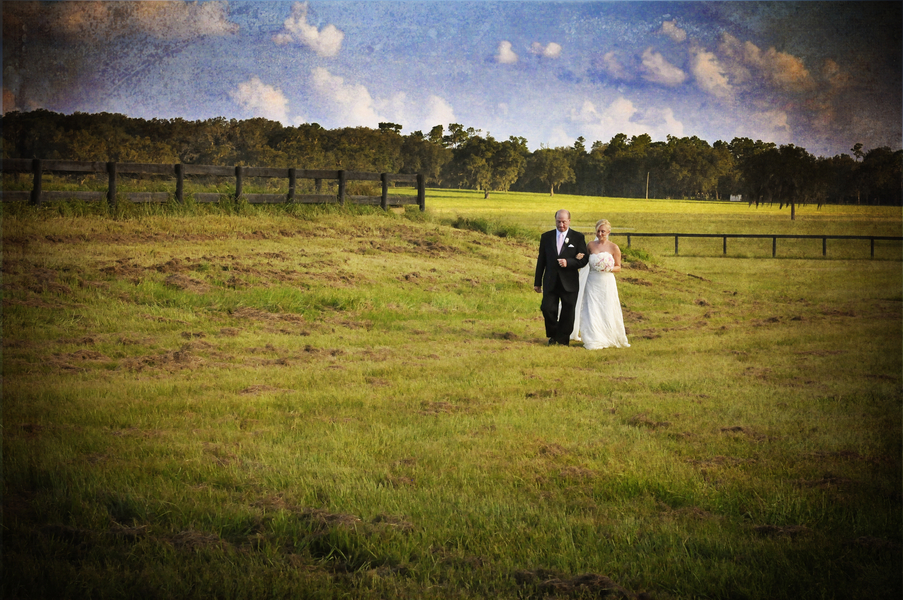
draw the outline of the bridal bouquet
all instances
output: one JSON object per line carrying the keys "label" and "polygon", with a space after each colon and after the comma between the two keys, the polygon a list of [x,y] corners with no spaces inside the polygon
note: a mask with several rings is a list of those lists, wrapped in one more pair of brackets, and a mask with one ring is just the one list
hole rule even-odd
{"label": "bridal bouquet", "polygon": [[611,272],[615,266],[615,262],[613,256],[607,252],[603,252],[599,257],[598,261],[594,261],[593,267],[596,271],[603,272]]}

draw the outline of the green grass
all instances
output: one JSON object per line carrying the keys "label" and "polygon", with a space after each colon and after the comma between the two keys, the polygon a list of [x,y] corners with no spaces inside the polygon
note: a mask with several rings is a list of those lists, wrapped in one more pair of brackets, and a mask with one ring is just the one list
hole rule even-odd
{"label": "green grass", "polygon": [[[806,207],[793,225],[786,211],[744,205],[493,194],[485,204],[481,194],[430,191],[427,212],[298,207],[158,207],[154,212],[136,206],[112,215],[3,207],[3,596],[10,598],[156,597],[365,598],[503,598],[602,597],[607,586],[656,598],[886,598],[901,594],[901,290],[900,261],[815,256],[777,259],[764,256],[674,255],[635,244],[618,279],[631,348],[599,351],[546,347],[532,281],[536,241],[558,207],[571,208],[576,228],[588,231],[598,217],[647,231],[777,233],[773,226],[819,231]],[[823,231],[875,235],[900,228],[899,208],[819,212]]]}

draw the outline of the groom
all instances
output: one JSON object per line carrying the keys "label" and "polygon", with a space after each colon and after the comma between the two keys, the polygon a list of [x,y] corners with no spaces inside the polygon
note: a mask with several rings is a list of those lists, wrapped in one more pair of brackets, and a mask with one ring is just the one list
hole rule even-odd
{"label": "groom", "polygon": [[[570,213],[566,210],[559,210],[555,216],[557,229],[544,233],[541,237],[535,275],[534,290],[542,295],[541,310],[544,318],[546,334],[549,345],[559,344],[567,346],[574,327],[577,300],[579,289],[579,269],[588,263],[588,254],[584,235],[569,228],[570,222]],[[561,307],[559,316],[559,302]]]}

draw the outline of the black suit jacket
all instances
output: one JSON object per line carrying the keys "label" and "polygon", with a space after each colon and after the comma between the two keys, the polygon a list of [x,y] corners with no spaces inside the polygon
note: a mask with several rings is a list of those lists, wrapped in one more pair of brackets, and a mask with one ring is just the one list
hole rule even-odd
{"label": "black suit jacket", "polygon": [[[539,253],[536,266],[534,286],[538,287],[542,286],[544,291],[551,292],[554,288],[556,279],[560,279],[565,290],[569,292],[577,292],[579,288],[579,275],[578,270],[588,263],[588,255],[584,234],[570,229],[567,233],[567,240],[563,243],[561,253],[558,254],[556,240],[557,230],[552,230],[542,234],[539,247]],[[557,262],[559,258],[567,259],[567,266],[562,269]],[[577,260],[576,255],[581,253],[585,256]]]}

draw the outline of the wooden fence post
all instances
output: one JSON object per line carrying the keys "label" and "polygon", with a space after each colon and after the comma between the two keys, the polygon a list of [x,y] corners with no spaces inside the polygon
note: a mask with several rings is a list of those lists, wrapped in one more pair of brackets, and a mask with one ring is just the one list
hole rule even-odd
{"label": "wooden fence post", "polygon": [[236,166],[235,169],[236,185],[235,200],[239,201],[242,195],[243,191],[243,185],[242,166]]}
{"label": "wooden fence post", "polygon": [[773,237],[773,245],[772,254],[773,258],[776,257],[776,242],[777,238],[775,237]]}
{"label": "wooden fence post", "polygon": [[107,198],[110,209],[115,208],[116,203],[117,185],[117,162],[107,162],[108,180],[108,189]]}
{"label": "wooden fence post", "polygon": [[33,182],[33,188],[31,196],[31,204],[38,206],[41,204],[42,185],[42,159],[35,158],[32,162],[33,172],[34,177]]}
{"label": "wooden fence post", "polygon": [[388,209],[388,173],[381,173],[380,177],[382,186],[381,207],[384,211]]}
{"label": "wooden fence post", "polygon": [[289,169],[289,186],[287,199],[288,203],[293,203],[295,198],[296,178],[296,170],[294,167]]}
{"label": "wooden fence post", "polygon": [[338,193],[340,203],[343,207],[345,203],[346,185],[346,174],[345,170],[339,170]]}
{"label": "wooden fence post", "polygon": [[175,194],[176,200],[179,204],[184,204],[184,175],[183,166],[181,163],[174,165],[176,176],[176,190]]}
{"label": "wooden fence post", "polygon": [[425,178],[424,174],[420,173],[417,176],[417,186],[418,188],[417,201],[421,212],[425,211]]}
{"label": "wooden fence post", "polygon": [[678,254],[678,235],[675,235],[675,256],[679,255]]}

